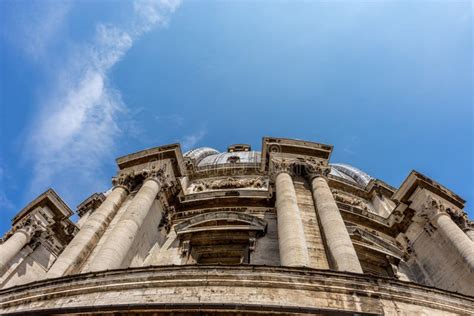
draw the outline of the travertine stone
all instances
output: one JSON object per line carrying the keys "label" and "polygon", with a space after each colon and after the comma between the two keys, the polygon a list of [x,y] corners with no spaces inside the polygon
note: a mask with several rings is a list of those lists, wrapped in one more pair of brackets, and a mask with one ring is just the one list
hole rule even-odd
{"label": "travertine stone", "polygon": [[297,202],[296,194],[291,176],[288,173],[282,172],[276,176],[276,203],[278,226],[278,232],[280,256],[280,261],[283,266],[309,266],[309,261],[308,252],[299,208]]}
{"label": "travertine stone", "polygon": [[130,204],[126,212],[120,220],[102,247],[101,250],[91,263],[90,270],[97,271],[120,268],[123,260],[125,259],[148,213],[148,212],[160,189],[160,185],[157,180],[153,178],[148,178],[144,183]]}
{"label": "travertine stone", "polygon": [[449,241],[453,248],[456,249],[460,256],[463,260],[472,274],[474,274],[474,242],[453,222],[449,215],[445,212],[441,212],[435,216],[432,221],[439,230],[444,238]]}
{"label": "travertine stone", "polygon": [[47,276],[52,278],[61,276],[67,274],[77,272],[85,260],[94,248],[118,210],[125,199],[128,193],[127,189],[121,186],[116,186],[111,193],[101,205],[86,221],[79,232],[61,254],[49,271]]}
{"label": "travertine stone", "polygon": [[8,263],[13,259],[30,240],[31,238],[31,232],[26,228],[21,228],[16,231],[13,235],[6,240],[6,242],[0,245],[0,272],[2,272],[8,267]]}
{"label": "travertine stone", "polygon": [[321,230],[318,221],[313,200],[311,189],[306,183],[304,178],[294,179],[295,190],[297,195],[297,200],[303,224],[308,251],[309,261],[309,267],[319,269],[329,269],[329,265],[328,262]]}
{"label": "travertine stone", "polygon": [[465,233],[470,239],[470,240],[474,242],[474,229],[469,229],[465,231]]}
{"label": "travertine stone", "polygon": [[362,273],[362,269],[353,245],[337,205],[333,197],[330,189],[324,177],[314,177],[311,182],[312,184],[313,195],[329,251],[338,271],[346,271],[358,273]]}

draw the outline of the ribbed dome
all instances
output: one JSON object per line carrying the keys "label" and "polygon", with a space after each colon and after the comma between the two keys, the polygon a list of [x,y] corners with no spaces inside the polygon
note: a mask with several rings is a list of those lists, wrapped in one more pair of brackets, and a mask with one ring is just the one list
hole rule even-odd
{"label": "ribbed dome", "polygon": [[261,153],[256,151],[251,151],[245,152],[244,150],[240,152],[235,152],[229,153],[227,152],[208,156],[200,161],[198,164],[198,167],[210,166],[231,163],[260,163],[261,159]]}
{"label": "ribbed dome", "polygon": [[[214,148],[206,147],[200,147],[189,151],[184,154],[184,157],[192,159],[197,167],[208,167],[221,165],[231,163],[261,163],[261,152],[257,151],[247,151],[227,152],[221,153]],[[347,164],[341,164],[331,164],[331,175],[338,177],[352,183],[353,184],[365,188],[372,178],[372,177],[363,171]]]}
{"label": "ribbed dome", "polygon": [[209,156],[219,154],[219,153],[220,152],[213,148],[207,147],[200,147],[191,150],[185,153],[184,156],[185,157],[192,159],[196,165],[199,164],[200,161]]}
{"label": "ribbed dome", "polygon": [[346,179],[350,179],[363,188],[365,188],[368,184],[373,178],[366,173],[355,167],[345,164],[331,164],[331,174]]}

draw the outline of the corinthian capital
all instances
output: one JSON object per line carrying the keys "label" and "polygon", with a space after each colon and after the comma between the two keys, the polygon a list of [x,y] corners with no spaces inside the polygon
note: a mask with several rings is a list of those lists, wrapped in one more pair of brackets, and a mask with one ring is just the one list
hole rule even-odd
{"label": "corinthian capital", "polygon": [[148,180],[152,180],[158,183],[162,188],[165,187],[169,186],[169,176],[166,171],[166,165],[158,166],[157,164],[153,164],[149,169],[144,169],[142,173],[143,177]]}
{"label": "corinthian capital", "polygon": [[462,230],[467,226],[467,214],[463,210],[453,207],[449,206],[441,201],[428,195],[427,201],[423,205],[420,215],[434,224],[436,218],[442,215],[446,215],[450,217]]}
{"label": "corinthian capital", "polygon": [[419,214],[421,217],[425,219],[432,224],[436,226],[436,219],[440,216],[445,215],[450,217],[461,229],[465,227],[467,220],[467,215],[463,211],[450,206],[445,203],[441,200],[435,198],[429,195],[426,200],[422,206],[422,208]]}
{"label": "corinthian capital", "polygon": [[326,177],[329,175],[330,171],[330,167],[326,162],[322,160],[312,159],[306,159],[304,165],[305,171],[310,180],[316,177]]}
{"label": "corinthian capital", "polygon": [[112,183],[114,187],[121,187],[125,189],[130,192],[132,189],[134,183],[135,175],[133,171],[128,171],[130,172],[121,172],[117,177],[113,177],[112,179]]}
{"label": "corinthian capital", "polygon": [[290,159],[277,159],[273,158],[271,162],[270,172],[269,173],[271,178],[274,179],[281,173],[287,173],[291,175],[293,175],[295,170],[296,163],[294,160]]}

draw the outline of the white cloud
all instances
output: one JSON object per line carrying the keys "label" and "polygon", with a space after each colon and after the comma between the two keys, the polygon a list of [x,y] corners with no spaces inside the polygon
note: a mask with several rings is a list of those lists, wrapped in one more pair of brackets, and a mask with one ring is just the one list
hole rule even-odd
{"label": "white cloud", "polygon": [[158,25],[165,23],[167,15],[177,8],[179,1],[143,1],[139,0],[134,3],[134,11],[128,28],[124,28],[120,25],[112,25],[98,24],[94,39],[89,43],[78,47],[70,58],[71,62],[63,67],[57,74],[59,84],[45,95],[52,96],[42,101],[39,118],[32,129],[29,138],[28,154],[33,162],[33,178],[30,190],[34,195],[53,183],[68,198],[74,198],[74,192],[98,186],[97,175],[104,160],[113,154],[116,138],[121,132],[116,115],[127,107],[121,101],[120,93],[111,87],[108,78],[109,71],[126,53],[133,45],[138,36]]}
{"label": "white cloud", "polygon": [[184,136],[182,140],[180,141],[181,143],[182,148],[183,152],[185,152],[191,149],[203,139],[207,133],[207,131],[205,128],[201,128],[201,129],[192,134]]}

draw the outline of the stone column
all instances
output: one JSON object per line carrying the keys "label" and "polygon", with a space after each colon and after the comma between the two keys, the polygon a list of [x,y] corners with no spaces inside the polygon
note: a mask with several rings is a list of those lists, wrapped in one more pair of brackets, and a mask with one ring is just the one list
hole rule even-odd
{"label": "stone column", "polygon": [[277,173],[275,181],[276,191],[276,202],[279,246],[280,256],[280,261],[282,266],[288,266],[292,267],[305,266],[309,266],[309,257],[299,208],[297,204],[297,199],[292,178],[289,173],[289,165],[280,164],[278,167],[280,169]]}
{"label": "stone column", "polygon": [[87,219],[80,229],[78,233],[63,251],[47,273],[48,278],[58,277],[72,273],[78,272],[84,262],[88,257],[95,247],[103,234],[126,198],[128,194],[131,179],[128,175],[113,180],[116,185],[104,201]]}
{"label": "stone column", "polygon": [[152,172],[149,177],[145,180],[142,186],[131,202],[126,211],[115,226],[98,253],[91,263],[89,271],[100,271],[120,268],[123,261],[126,257],[133,244],[148,213],[156,197],[162,186],[163,170],[157,172]]}
{"label": "stone column", "polygon": [[462,259],[466,264],[470,272],[474,274],[474,243],[451,218],[451,216],[446,211],[448,208],[435,199],[429,198],[424,207],[424,209],[421,214],[427,216],[429,221],[439,230],[440,234],[459,254]]}
{"label": "stone column", "polygon": [[15,233],[7,239],[4,243],[0,245],[0,273],[7,269],[9,263],[21,250],[31,239],[32,235],[32,227],[22,227],[24,228],[17,229]]}
{"label": "stone column", "polygon": [[474,229],[467,229],[466,231],[465,229],[465,233],[470,239],[470,240],[474,242]]}
{"label": "stone column", "polygon": [[330,170],[329,167],[318,167],[310,166],[308,174],[310,175],[313,197],[319,217],[326,242],[328,250],[331,256],[332,261],[338,271],[345,271],[359,273],[363,273],[360,263],[346,227],[334,198],[325,177]]}

